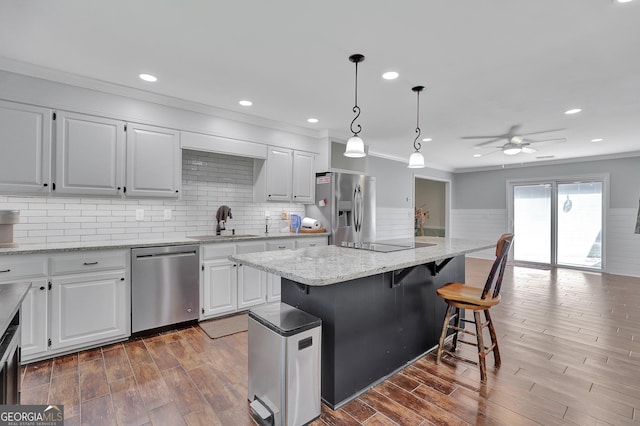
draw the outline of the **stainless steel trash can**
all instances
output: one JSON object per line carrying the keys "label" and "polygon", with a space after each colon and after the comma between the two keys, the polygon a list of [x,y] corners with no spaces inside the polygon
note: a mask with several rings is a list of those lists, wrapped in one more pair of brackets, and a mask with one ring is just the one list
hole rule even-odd
{"label": "stainless steel trash can", "polygon": [[251,309],[249,313],[248,328],[248,397],[254,418],[261,424],[279,426],[299,426],[310,422],[321,415],[320,387],[321,373],[321,320],[309,314],[284,303],[272,303]]}

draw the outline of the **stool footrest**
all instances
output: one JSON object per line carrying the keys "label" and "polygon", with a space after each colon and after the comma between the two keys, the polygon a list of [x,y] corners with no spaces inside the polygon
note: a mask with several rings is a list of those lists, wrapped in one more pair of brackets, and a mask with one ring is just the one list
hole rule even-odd
{"label": "stool footrest", "polygon": [[461,332],[474,336],[476,335],[476,333],[460,327],[452,326],[449,325],[448,328],[451,329],[458,331],[456,332]]}
{"label": "stool footrest", "polygon": [[452,357],[465,362],[470,363],[476,366],[480,364],[478,362],[459,355],[455,353],[445,350],[443,350],[443,353],[448,355]]}

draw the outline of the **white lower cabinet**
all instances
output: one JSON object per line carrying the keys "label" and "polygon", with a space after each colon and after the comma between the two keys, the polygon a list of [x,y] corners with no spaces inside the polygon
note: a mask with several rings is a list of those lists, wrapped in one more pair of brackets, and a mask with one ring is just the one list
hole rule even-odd
{"label": "white lower cabinet", "polygon": [[47,279],[47,257],[39,255],[11,255],[0,257],[0,285],[15,282],[31,282],[31,287],[21,306],[21,353],[23,361],[47,353],[48,345],[48,300],[49,294]]}
{"label": "white lower cabinet", "polygon": [[[267,276],[267,295],[266,299],[268,303],[280,301],[281,297],[281,276],[269,273]],[[296,244],[296,239],[284,239],[282,240],[278,240],[268,241],[266,245],[267,251],[294,249]]]}
{"label": "white lower cabinet", "polygon": [[91,250],[47,255],[13,255],[0,257],[0,285],[9,282],[31,282],[31,287],[22,304],[21,337],[22,361],[27,362],[48,358],[63,353],[124,339],[130,335],[130,299],[129,250]]}
{"label": "white lower cabinet", "polygon": [[210,317],[235,312],[237,308],[237,265],[223,257],[222,259],[208,260],[203,261],[202,269],[203,273],[202,300],[203,300],[201,314],[202,318]]}
{"label": "white lower cabinet", "polygon": [[51,304],[51,350],[57,350],[85,346],[91,344],[128,336],[127,318],[130,311],[127,308],[127,292],[128,288],[124,271],[110,272],[59,277],[52,277]]}
{"label": "white lower cabinet", "polygon": [[47,331],[48,317],[48,296],[47,281],[43,279],[31,281],[32,285],[21,306],[21,353],[23,358],[27,358],[31,356],[46,352],[48,345],[48,335]]}
{"label": "white lower cabinet", "polygon": [[268,273],[267,276],[267,303],[275,302],[281,300],[281,278],[279,275]]}
{"label": "white lower cabinet", "polygon": [[200,320],[241,311],[266,302],[267,282],[267,276],[266,272],[232,262],[228,260],[228,256],[237,253],[248,253],[265,251],[265,241],[248,241],[235,244],[211,244],[203,245],[202,254],[201,298],[203,299]]}
{"label": "white lower cabinet", "polygon": [[[265,303],[266,299],[267,283],[267,276],[266,272],[258,270],[254,268],[240,264],[238,266],[238,310],[245,310],[253,306]],[[265,251],[265,241],[249,241],[247,242],[241,242],[237,243],[237,254],[261,252]]]}
{"label": "white lower cabinet", "polygon": [[265,303],[266,299],[267,281],[267,273],[245,265],[238,265],[238,310],[244,310],[253,306]]}

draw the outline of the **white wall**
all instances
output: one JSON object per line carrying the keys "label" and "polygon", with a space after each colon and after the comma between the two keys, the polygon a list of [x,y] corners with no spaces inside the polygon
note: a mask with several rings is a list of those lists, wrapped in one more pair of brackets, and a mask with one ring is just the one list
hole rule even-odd
{"label": "white wall", "polygon": [[[270,210],[272,217],[270,232],[275,233],[284,223],[279,219],[282,211],[304,214],[304,206],[299,204],[279,203],[253,203],[253,160],[247,158],[183,150],[183,184],[181,200],[157,200],[75,197],[37,196],[30,197],[0,196],[0,209],[20,209],[20,224],[14,225],[14,241],[20,243],[71,242],[158,238],[179,238],[191,235],[213,234],[216,226],[215,215],[218,207],[224,204],[231,207],[233,218],[227,223],[227,228],[246,233],[264,233],[265,210]],[[136,209],[144,209],[145,217],[143,221],[135,221]],[[172,220],[163,220],[165,208],[172,211]]]}
{"label": "white wall", "polygon": [[[519,179],[543,179],[569,177],[605,173],[609,175],[609,184],[608,203],[605,209],[606,225],[605,223],[604,258],[605,272],[624,275],[640,276],[640,235],[634,233],[640,187],[640,157],[632,157],[608,160],[575,162],[563,164],[535,166],[480,172],[454,174],[453,187],[453,199],[451,236],[459,237],[481,238],[495,240],[508,229],[507,220],[507,181]],[[490,256],[487,251],[476,255],[484,257]]]}

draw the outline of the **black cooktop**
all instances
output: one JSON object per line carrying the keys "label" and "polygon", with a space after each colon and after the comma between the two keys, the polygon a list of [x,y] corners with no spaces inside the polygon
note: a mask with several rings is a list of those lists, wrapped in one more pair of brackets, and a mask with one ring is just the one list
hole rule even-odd
{"label": "black cooktop", "polygon": [[435,243],[417,242],[411,239],[396,239],[394,240],[385,240],[373,242],[342,242],[340,246],[351,248],[380,252],[392,252],[417,248],[435,246]]}

